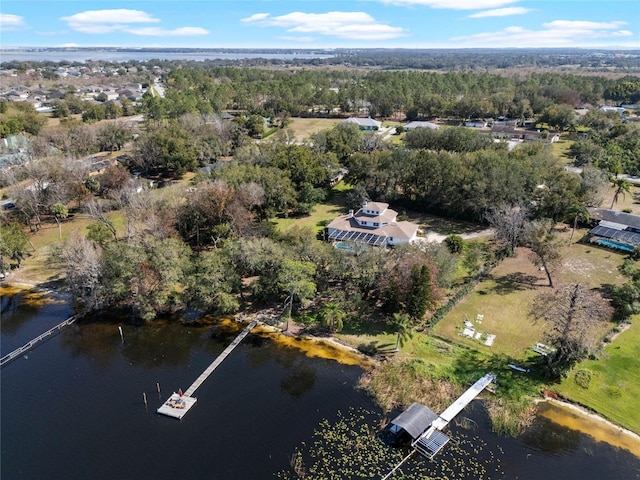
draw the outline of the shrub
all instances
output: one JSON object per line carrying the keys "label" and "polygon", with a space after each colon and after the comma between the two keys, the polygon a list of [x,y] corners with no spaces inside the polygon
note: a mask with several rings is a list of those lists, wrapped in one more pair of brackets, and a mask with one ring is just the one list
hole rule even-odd
{"label": "shrub", "polygon": [[444,242],[447,247],[452,254],[460,253],[463,249],[464,245],[464,241],[461,236],[455,234],[451,234],[445,238]]}
{"label": "shrub", "polygon": [[576,384],[580,387],[584,389],[588,389],[591,381],[592,375],[589,370],[578,370],[575,375],[574,380]]}

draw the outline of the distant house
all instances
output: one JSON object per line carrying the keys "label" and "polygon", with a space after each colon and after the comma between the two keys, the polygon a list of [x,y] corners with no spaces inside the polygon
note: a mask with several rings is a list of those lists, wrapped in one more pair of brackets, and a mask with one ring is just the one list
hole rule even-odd
{"label": "distant house", "polygon": [[342,167],[331,177],[330,182],[330,186],[334,186],[338,184],[341,180],[342,181],[345,175],[348,174],[348,169]]}
{"label": "distant house", "polygon": [[523,142],[524,141],[542,141],[548,143],[553,143],[559,141],[560,137],[558,133],[551,132],[545,133],[539,131],[518,129],[512,126],[506,125],[493,125],[491,129],[491,135],[493,138],[507,140]]}
{"label": "distant house", "polygon": [[484,119],[471,119],[467,121],[465,121],[464,125],[465,127],[478,128],[484,128],[488,126],[488,121]]}
{"label": "distant house", "polygon": [[513,126],[505,125],[494,125],[491,129],[491,134],[493,138],[504,139],[511,140],[524,141],[525,135],[525,131],[517,129]]}
{"label": "distant house", "polygon": [[503,125],[510,126],[514,127],[517,126],[517,119],[513,119],[504,117],[498,117],[493,123],[494,126],[499,125]]}
{"label": "distant house", "polygon": [[606,113],[609,112],[615,112],[619,114],[622,117],[625,111],[625,108],[621,107],[605,106],[601,106],[599,110]]}
{"label": "distant house", "polygon": [[593,220],[599,220],[598,225],[589,231],[589,236],[590,242],[603,246],[628,252],[640,247],[640,216],[608,209],[594,208],[589,209],[590,215]]}
{"label": "distant house", "polygon": [[431,122],[423,121],[414,121],[407,123],[404,127],[404,131],[409,131],[418,128],[425,128],[432,129],[436,130],[439,129],[439,125],[436,124]]}
{"label": "distant house", "polygon": [[547,143],[554,143],[560,140],[560,134],[553,132],[546,132],[527,130],[526,129],[524,139],[526,141],[541,141]]}
{"label": "distant house", "polygon": [[340,242],[354,242],[368,245],[385,247],[415,242],[419,226],[409,221],[397,221],[397,212],[388,208],[388,203],[376,202],[363,202],[362,208],[355,213],[351,210],[348,214],[337,217],[327,227],[329,240]]}
{"label": "distant house", "polygon": [[344,123],[352,123],[357,124],[360,130],[373,131],[377,131],[382,126],[382,122],[373,119],[369,117],[367,118],[361,118],[353,117],[345,120],[344,119]]}

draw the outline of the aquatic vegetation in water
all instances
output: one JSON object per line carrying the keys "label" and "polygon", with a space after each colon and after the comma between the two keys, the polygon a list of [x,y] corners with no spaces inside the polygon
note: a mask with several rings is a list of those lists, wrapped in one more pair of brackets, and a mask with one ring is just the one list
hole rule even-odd
{"label": "aquatic vegetation in water", "polygon": [[[304,443],[291,455],[291,470],[277,472],[276,477],[284,479],[359,479],[382,478],[411,451],[406,447],[392,447],[388,433],[379,427],[385,423],[380,414],[362,409],[351,409],[345,414],[339,412],[336,420],[331,421],[324,419],[315,431],[310,444]],[[451,480],[472,478],[482,480],[505,478],[500,463],[501,451],[492,451],[482,439],[471,434],[475,428],[472,421],[468,425],[469,432],[456,428],[453,439],[437,457],[431,462],[416,453],[393,474],[393,480],[429,479],[438,480]]]}

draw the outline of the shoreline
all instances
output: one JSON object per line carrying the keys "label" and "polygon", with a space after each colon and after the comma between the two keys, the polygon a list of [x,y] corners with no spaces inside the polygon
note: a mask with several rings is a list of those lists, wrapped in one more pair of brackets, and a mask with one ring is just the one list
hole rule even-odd
{"label": "shoreline", "polygon": [[[555,415],[542,412],[536,414],[540,415],[556,423],[571,429],[577,430],[590,436],[598,440],[629,451],[640,459],[640,435],[611,421],[597,413],[577,404],[567,400],[560,400],[552,398],[536,399],[536,405],[545,404],[545,403],[567,411],[569,413],[579,417],[581,421],[573,422],[569,415],[564,420]],[[581,425],[582,421],[596,423],[599,428],[586,428],[586,426]]]}
{"label": "shoreline", "polygon": [[[275,326],[260,322],[255,332],[272,338],[279,344],[297,349],[306,355],[331,359],[342,363],[359,366],[366,370],[374,367],[379,363],[374,359],[364,354],[354,347],[345,344],[333,337],[319,337],[303,334],[286,332]],[[640,434],[618,425],[599,414],[569,400],[560,400],[552,398],[541,398],[535,400],[535,405],[549,404],[580,417],[583,421],[595,423],[608,430],[608,434],[594,435],[592,428],[577,426],[574,422],[541,412],[535,413],[569,429],[576,429],[599,440],[619,448],[623,448],[640,458]],[[64,293],[56,290],[27,282],[9,282],[5,281],[0,284],[16,290],[34,291],[57,300],[65,297]],[[242,314],[232,317],[234,321],[240,322],[258,316],[262,312],[254,312],[249,314]],[[615,437],[621,435],[624,441],[616,441]]]}

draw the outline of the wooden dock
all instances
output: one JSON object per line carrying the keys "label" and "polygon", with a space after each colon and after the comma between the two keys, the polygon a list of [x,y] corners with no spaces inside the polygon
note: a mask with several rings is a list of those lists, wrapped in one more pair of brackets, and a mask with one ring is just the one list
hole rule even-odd
{"label": "wooden dock", "polygon": [[440,414],[439,418],[434,421],[432,425],[440,430],[444,429],[462,410],[486,388],[489,384],[495,380],[495,376],[490,373],[484,376],[477,381],[445,410]]}
{"label": "wooden dock", "polygon": [[258,320],[254,319],[225,349],[193,383],[181,396],[174,392],[171,396],[161,407],[157,409],[157,413],[180,419],[195,405],[197,399],[192,396],[195,392],[214,371],[240,343],[257,324]]}
{"label": "wooden dock", "polygon": [[50,337],[55,333],[58,332],[65,327],[72,324],[77,320],[78,316],[75,315],[58,324],[21,347],[4,356],[0,360],[0,367],[1,367],[33,348],[42,341]]}

